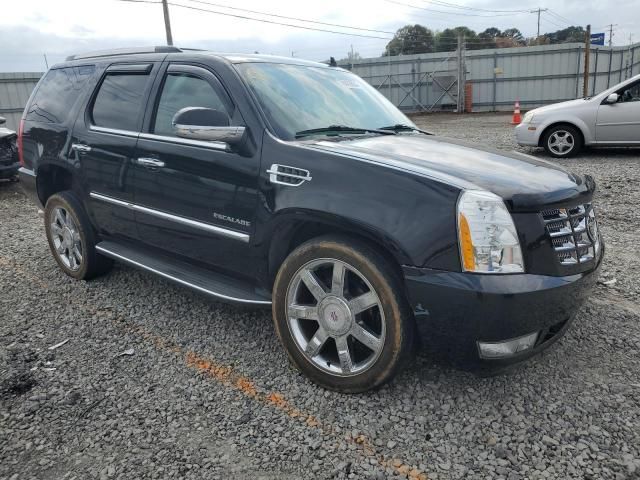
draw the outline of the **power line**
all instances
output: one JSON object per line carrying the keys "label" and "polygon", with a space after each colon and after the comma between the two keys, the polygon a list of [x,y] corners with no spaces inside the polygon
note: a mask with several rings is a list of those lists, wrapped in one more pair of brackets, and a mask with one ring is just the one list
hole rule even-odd
{"label": "power line", "polygon": [[287,16],[259,11],[252,10],[236,7],[232,7],[201,0],[185,0],[190,2],[239,11],[272,17],[303,22],[348,29],[393,35],[394,32],[358,27],[324,22],[319,21]]}
{"label": "power line", "polygon": [[540,17],[542,12],[545,12],[549,9],[545,8],[543,9],[539,7],[537,9],[531,10],[530,9],[530,13],[537,13],[537,35],[536,39],[540,37]]}
{"label": "power line", "polygon": [[550,14],[556,17],[566,23],[570,26],[574,26],[574,22],[564,17],[550,9],[547,9]]}
{"label": "power line", "polygon": [[394,0],[385,0],[386,2],[415,9],[431,12],[439,13],[448,15],[477,17],[492,18],[498,16],[510,16],[514,13],[504,13],[488,15],[469,13],[455,12],[439,10],[421,7],[414,5]]}
{"label": "power line", "polygon": [[[262,19],[236,14],[201,8],[193,6],[170,2],[166,2],[170,5],[175,7],[225,16],[259,22],[278,25],[307,30],[357,37],[387,40],[391,40],[391,37],[386,37],[362,34],[352,33],[312,27],[292,24],[270,20]],[[159,1],[147,0],[115,0],[117,1],[135,3],[159,4]]]}
{"label": "power line", "polygon": [[439,0],[422,0],[428,3],[433,4],[450,8],[454,8],[472,11],[476,11],[492,13],[527,13],[529,10],[503,10],[487,9],[465,6]]}

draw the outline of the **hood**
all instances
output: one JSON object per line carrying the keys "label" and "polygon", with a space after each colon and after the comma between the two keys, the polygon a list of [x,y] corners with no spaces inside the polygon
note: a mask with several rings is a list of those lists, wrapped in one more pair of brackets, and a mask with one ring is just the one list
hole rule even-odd
{"label": "hood", "polygon": [[566,204],[581,197],[590,197],[596,187],[591,177],[580,177],[552,163],[527,155],[515,152],[502,152],[480,145],[473,145],[449,138],[419,134],[400,134],[331,141],[323,140],[299,142],[308,147],[357,158],[408,171],[465,189],[481,189],[490,191],[502,197],[511,209],[521,211],[538,210],[543,206]]}
{"label": "hood", "polygon": [[536,114],[546,113],[558,110],[565,110],[575,108],[580,108],[588,106],[590,103],[591,98],[584,99],[580,97],[580,99],[571,100],[552,104],[536,108],[530,111],[534,113],[534,120]]}

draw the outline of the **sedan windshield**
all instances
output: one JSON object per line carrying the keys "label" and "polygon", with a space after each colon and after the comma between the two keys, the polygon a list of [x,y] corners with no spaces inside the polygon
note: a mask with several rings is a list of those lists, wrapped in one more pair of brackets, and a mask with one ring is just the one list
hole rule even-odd
{"label": "sedan windshield", "polygon": [[[297,133],[317,130],[319,135],[336,134],[340,135],[375,134],[373,130],[396,125],[406,125],[414,128],[413,123],[382,95],[359,77],[342,69],[271,63],[243,63],[235,65],[257,98],[269,121],[279,137],[285,140],[293,140]],[[337,130],[332,130],[329,126],[342,126]]]}

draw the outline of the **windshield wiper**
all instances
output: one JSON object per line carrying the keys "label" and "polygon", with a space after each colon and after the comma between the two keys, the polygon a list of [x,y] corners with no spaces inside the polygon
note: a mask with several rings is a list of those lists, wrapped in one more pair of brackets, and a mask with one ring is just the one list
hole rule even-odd
{"label": "windshield wiper", "polygon": [[295,138],[300,138],[306,136],[317,134],[329,134],[333,132],[344,133],[353,133],[357,134],[364,133],[374,133],[388,135],[397,133],[395,131],[386,129],[378,129],[368,128],[352,127],[344,125],[330,125],[330,126],[304,130],[295,133]]}
{"label": "windshield wiper", "polygon": [[391,131],[396,133],[402,131],[415,131],[427,135],[434,135],[434,133],[428,131],[422,130],[412,126],[405,124],[397,124],[389,126],[381,127],[380,126],[380,130]]}

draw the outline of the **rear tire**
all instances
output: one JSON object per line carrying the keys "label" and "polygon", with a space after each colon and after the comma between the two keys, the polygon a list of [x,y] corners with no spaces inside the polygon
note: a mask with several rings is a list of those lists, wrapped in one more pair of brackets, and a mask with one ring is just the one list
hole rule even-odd
{"label": "rear tire", "polygon": [[412,312],[404,294],[404,285],[397,271],[386,257],[367,243],[341,236],[327,236],[313,239],[296,248],[283,263],[277,275],[273,289],[273,315],[276,331],[293,364],[312,380],[325,388],[347,393],[363,392],[381,386],[396,376],[412,357],[414,352],[415,324]]}
{"label": "rear tire", "polygon": [[98,254],[95,249],[97,239],[87,214],[76,196],[71,191],[64,191],[53,195],[47,200],[44,215],[46,234],[50,249],[57,263],[64,272],[71,277],[78,280],[87,280],[103,274],[110,270],[113,264],[112,260]]}
{"label": "rear tire", "polygon": [[581,132],[576,128],[570,125],[557,125],[546,131],[543,138],[543,146],[546,152],[553,157],[558,158],[567,158],[575,155],[583,148],[583,141]]}

